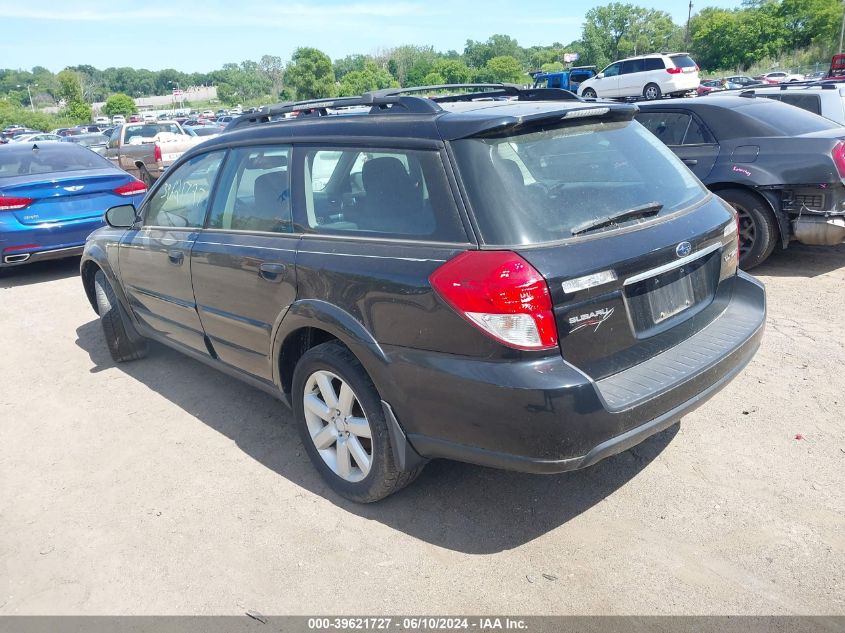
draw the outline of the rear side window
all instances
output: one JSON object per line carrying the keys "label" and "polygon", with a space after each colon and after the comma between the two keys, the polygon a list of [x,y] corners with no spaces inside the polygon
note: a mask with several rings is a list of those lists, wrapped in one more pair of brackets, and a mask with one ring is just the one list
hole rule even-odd
{"label": "rear side window", "polygon": [[22,147],[6,146],[0,152],[0,179],[18,176],[95,169],[104,169],[112,166],[110,162],[86,148],[70,143],[65,144],[45,143],[34,149],[31,142],[21,143]]}
{"label": "rear side window", "polygon": [[653,134],[667,145],[684,145],[701,144],[709,142],[708,134],[695,117],[685,112],[641,112],[636,115],[636,119]]}
{"label": "rear side window", "polygon": [[622,70],[621,74],[629,74],[641,72],[645,71],[644,60],[642,59],[637,59],[635,60],[630,60],[623,62],[622,66]]}
{"label": "rear side window", "polygon": [[411,238],[452,242],[465,242],[467,238],[456,209],[440,155],[433,151],[354,149],[316,149],[306,152],[304,159],[305,195],[305,216],[301,222],[309,229],[319,233],[357,235],[394,238]]}
{"label": "rear side window", "polygon": [[208,228],[285,233],[292,232],[291,204],[289,164],[290,148],[286,146],[269,146],[235,149],[229,156],[211,211]]}
{"label": "rear side window", "polygon": [[798,135],[821,131],[842,128],[839,124],[807,111],[798,107],[790,107],[768,100],[755,100],[749,104],[737,109],[737,112],[769,127],[774,131],[786,136]]}
{"label": "rear side window", "polygon": [[703,199],[708,193],[671,151],[638,123],[625,121],[560,127],[506,137],[466,139],[453,142],[458,167],[484,242],[491,245],[523,245],[573,238],[573,231],[583,224],[638,207],[660,205],[660,216],[680,210]]}
{"label": "rear side window", "polygon": [[647,58],[644,60],[645,64],[645,70],[648,71],[661,70],[665,70],[665,66],[662,58]]}
{"label": "rear side window", "polygon": [[673,63],[676,68],[693,68],[697,66],[693,59],[687,55],[676,55],[670,57]]}
{"label": "rear side window", "polygon": [[767,94],[761,95],[767,98],[778,100],[802,109],[817,115],[821,115],[821,105],[819,95],[813,94],[791,93],[785,93],[783,94],[771,95]]}

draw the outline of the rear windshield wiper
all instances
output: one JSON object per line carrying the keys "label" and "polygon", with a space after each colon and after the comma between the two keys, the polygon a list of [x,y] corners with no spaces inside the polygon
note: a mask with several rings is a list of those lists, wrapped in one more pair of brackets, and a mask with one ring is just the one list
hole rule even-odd
{"label": "rear windshield wiper", "polygon": [[606,227],[620,222],[624,220],[655,215],[663,208],[663,204],[656,202],[651,202],[604,217],[592,220],[577,225],[571,229],[571,234],[574,236],[597,229]]}

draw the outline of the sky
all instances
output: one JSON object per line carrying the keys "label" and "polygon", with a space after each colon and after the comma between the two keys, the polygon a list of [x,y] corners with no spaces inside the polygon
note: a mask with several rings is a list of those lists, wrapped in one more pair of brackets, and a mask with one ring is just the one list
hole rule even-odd
{"label": "sky", "polygon": [[[56,72],[67,66],[89,64],[95,67],[124,66],[153,69],[172,68],[186,72],[203,72],[219,68],[225,63],[259,58],[266,53],[288,60],[293,50],[301,45],[319,48],[335,59],[354,53],[368,53],[403,44],[433,45],[438,51],[462,50],[467,39],[484,40],[496,33],[511,35],[523,46],[567,43],[580,37],[584,14],[591,8],[610,2],[527,0],[520,3],[490,0],[294,0],[283,2],[252,0],[141,0],[133,2],[108,2],[104,0],[0,0],[0,68],[30,69],[38,64]],[[678,25],[686,23],[688,0],[640,1],[626,0],[638,5],[668,11]],[[737,7],[741,0],[694,0],[694,12],[706,6]]]}

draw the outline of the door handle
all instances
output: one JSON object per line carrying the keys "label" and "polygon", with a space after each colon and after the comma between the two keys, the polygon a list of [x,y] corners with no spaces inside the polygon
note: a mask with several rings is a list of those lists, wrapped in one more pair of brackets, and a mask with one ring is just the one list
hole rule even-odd
{"label": "door handle", "polygon": [[690,166],[694,166],[698,164],[698,160],[696,159],[683,159],[683,161],[686,165]]}
{"label": "door handle", "polygon": [[176,250],[172,250],[168,252],[168,258],[171,264],[177,265],[182,265],[184,258],[184,252]]}
{"label": "door handle", "polygon": [[265,280],[276,283],[280,282],[286,269],[286,265],[279,263],[262,263],[259,268],[259,276]]}

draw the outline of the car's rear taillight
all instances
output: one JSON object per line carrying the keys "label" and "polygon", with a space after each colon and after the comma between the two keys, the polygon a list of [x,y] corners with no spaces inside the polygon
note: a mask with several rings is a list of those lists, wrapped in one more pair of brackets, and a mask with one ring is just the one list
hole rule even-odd
{"label": "car's rear taillight", "polygon": [[157,143],[154,146],[154,160],[157,162],[162,162],[163,159],[162,154],[161,146]]}
{"label": "car's rear taillight", "polygon": [[669,74],[679,74],[682,72],[682,68],[676,67],[672,67],[666,69]]}
{"label": "car's rear taillight", "polygon": [[147,188],[145,184],[138,180],[133,180],[112,190],[114,191],[112,192],[122,196],[132,196],[142,194],[146,192]]}
{"label": "car's rear taillight", "polygon": [[9,197],[0,195],[0,211],[19,210],[27,207],[35,201],[31,198],[19,197]]}
{"label": "car's rear taillight", "polygon": [[845,142],[841,141],[840,140],[832,150],[832,157],[841,179],[845,179]]}
{"label": "car's rear taillight", "polygon": [[543,276],[520,256],[511,251],[466,251],[447,262],[431,274],[429,281],[437,293],[453,308],[471,323],[493,338],[510,347],[527,350],[551,349],[557,346],[557,332],[549,289]]}

